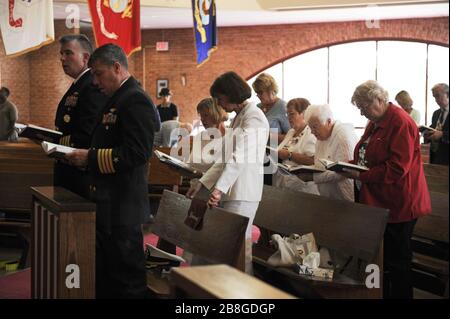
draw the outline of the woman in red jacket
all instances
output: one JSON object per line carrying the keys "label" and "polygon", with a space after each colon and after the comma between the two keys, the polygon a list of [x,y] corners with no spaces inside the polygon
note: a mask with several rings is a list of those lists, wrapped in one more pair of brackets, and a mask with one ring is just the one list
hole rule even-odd
{"label": "woman in red jacket", "polygon": [[431,202],[421,160],[420,149],[419,132],[416,124],[404,110],[388,101],[388,93],[375,81],[367,81],[356,88],[351,101],[369,121],[364,133],[355,148],[353,163],[366,166],[370,169],[364,172],[347,171],[346,176],[356,179],[356,189],[360,203],[383,208],[389,209],[390,213],[384,236],[384,298],[412,298],[413,294],[411,274],[411,263],[412,257],[411,238],[415,224],[418,218],[431,212]]}

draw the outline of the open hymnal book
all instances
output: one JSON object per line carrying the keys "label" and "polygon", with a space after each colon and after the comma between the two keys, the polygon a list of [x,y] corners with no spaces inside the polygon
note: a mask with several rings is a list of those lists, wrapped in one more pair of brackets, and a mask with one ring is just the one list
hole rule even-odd
{"label": "open hymnal book", "polygon": [[325,159],[319,159],[319,162],[322,163],[327,170],[339,172],[345,169],[343,168],[356,170],[362,172],[362,171],[366,171],[370,170],[367,167],[353,164],[339,161],[335,162]]}
{"label": "open hymnal book", "polygon": [[42,127],[31,124],[26,125],[20,124],[15,126],[18,130],[18,134],[20,137],[24,137],[41,141],[46,141],[55,143],[60,141],[58,140],[63,136],[61,132]]}
{"label": "open hymnal book", "polygon": [[173,261],[182,263],[187,262],[183,258],[174,254],[169,253],[156,247],[149,243],[146,243],[146,249],[148,256],[148,257],[152,257],[170,260]]}
{"label": "open hymnal book", "polygon": [[41,145],[44,151],[48,156],[58,158],[64,158],[64,156],[68,153],[75,151],[77,149],[70,147],[43,141]]}
{"label": "open hymnal book", "polygon": [[190,175],[199,176],[203,175],[203,172],[199,170],[193,168],[188,164],[176,158],[157,150],[155,150],[154,153],[161,162],[173,167],[179,169],[183,170],[189,173]]}
{"label": "open hymnal book", "polygon": [[325,170],[321,168],[316,167],[313,165],[289,165],[280,163],[276,163],[277,167],[283,172],[281,173],[296,175],[296,174],[307,173],[317,173],[324,172]]}
{"label": "open hymnal book", "polygon": [[421,126],[418,126],[418,130],[419,128],[420,133],[423,133],[427,131],[431,131],[432,132],[437,131],[436,129],[428,126],[423,125],[419,125]]}

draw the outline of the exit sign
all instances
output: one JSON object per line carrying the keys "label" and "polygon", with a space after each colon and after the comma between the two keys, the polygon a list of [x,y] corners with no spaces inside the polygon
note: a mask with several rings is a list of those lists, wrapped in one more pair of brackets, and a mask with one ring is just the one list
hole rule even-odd
{"label": "exit sign", "polygon": [[161,42],[157,42],[156,45],[156,51],[168,51],[169,49],[169,42],[163,41]]}

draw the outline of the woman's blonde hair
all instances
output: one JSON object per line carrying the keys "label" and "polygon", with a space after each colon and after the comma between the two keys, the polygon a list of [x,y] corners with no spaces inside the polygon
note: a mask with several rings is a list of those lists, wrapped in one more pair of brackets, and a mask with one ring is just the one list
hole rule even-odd
{"label": "woman's blonde hair", "polygon": [[259,93],[260,92],[274,92],[275,96],[278,92],[278,86],[274,78],[270,75],[266,73],[261,73],[255,80],[252,85],[253,88],[255,92]]}
{"label": "woman's blonde hair", "polygon": [[405,108],[408,108],[412,106],[413,105],[413,101],[408,92],[404,90],[402,90],[395,96],[395,100],[399,103],[399,105]]}
{"label": "woman's blonde hair", "polygon": [[363,83],[356,88],[351,99],[351,103],[357,106],[368,105],[372,104],[377,98],[386,104],[388,103],[389,97],[388,92],[384,88],[380,86],[378,82],[373,80],[370,80]]}
{"label": "woman's blonde hair", "polygon": [[215,124],[218,124],[227,120],[228,119],[228,115],[224,109],[218,104],[216,99],[211,97],[210,98],[206,98],[200,101],[197,106],[197,112],[199,113],[203,111],[207,112],[212,118]]}

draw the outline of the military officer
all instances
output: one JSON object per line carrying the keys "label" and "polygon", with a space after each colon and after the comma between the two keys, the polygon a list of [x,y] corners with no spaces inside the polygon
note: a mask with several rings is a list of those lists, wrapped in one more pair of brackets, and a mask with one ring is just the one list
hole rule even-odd
{"label": "military officer", "polygon": [[106,95],[110,97],[103,112],[102,119],[94,133],[90,149],[79,149],[66,156],[71,164],[81,167],[87,167],[93,177],[93,190],[97,206],[96,269],[97,297],[128,298],[140,298],[145,297],[147,290],[146,286],[145,265],[143,246],[142,224],[145,216],[149,211],[147,179],[148,173],[148,162],[151,155],[155,126],[155,109],[154,104],[135,79],[129,74],[127,58],[124,52],[118,45],[107,44],[97,49],[92,55],[89,62],[94,76],[94,81]]}
{"label": "military officer", "polygon": [[[64,134],[60,139],[60,144],[77,148],[85,148],[89,147],[93,131],[100,119],[101,112],[106,103],[107,97],[92,83],[93,77],[88,66],[88,62],[93,50],[92,46],[88,38],[84,35],[71,34],[63,36],[60,40],[60,59],[64,73],[74,79],[72,84],[61,100],[56,111],[55,124],[56,129]],[[89,178],[88,173],[67,164],[62,161],[57,161],[54,166],[54,185],[63,187],[86,198],[89,198]]]}

